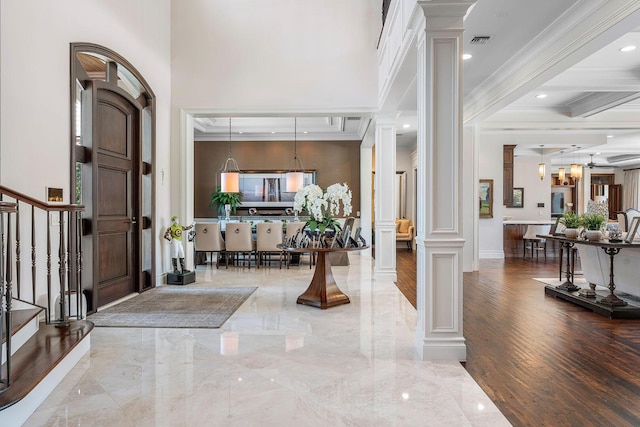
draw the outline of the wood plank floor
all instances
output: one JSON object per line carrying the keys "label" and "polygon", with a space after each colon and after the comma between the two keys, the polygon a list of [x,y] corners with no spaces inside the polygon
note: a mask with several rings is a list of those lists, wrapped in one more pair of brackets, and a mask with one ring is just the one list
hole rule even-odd
{"label": "wood plank floor", "polygon": [[[507,260],[481,260],[480,271],[464,274],[464,334],[467,346],[466,369],[514,426],[640,426],[640,320],[611,320],[564,301],[544,295],[544,285],[531,279],[535,277],[558,277],[557,260],[539,260],[505,259]],[[413,294],[407,297],[415,305],[415,253],[398,250],[397,265],[400,290],[406,295],[413,283]],[[410,269],[414,270],[412,281]]]}

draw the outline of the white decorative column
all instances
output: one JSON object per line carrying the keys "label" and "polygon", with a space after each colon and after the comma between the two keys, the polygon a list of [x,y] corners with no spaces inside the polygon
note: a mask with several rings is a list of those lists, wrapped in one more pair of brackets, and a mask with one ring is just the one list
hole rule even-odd
{"label": "white decorative column", "polygon": [[461,48],[463,40],[463,17],[474,1],[456,0],[417,1],[425,16],[425,31],[418,41],[417,97],[418,101],[418,142],[417,147],[418,169],[417,268],[417,308],[416,345],[419,356],[424,360],[466,360],[466,348],[463,333],[463,249],[464,243],[462,221],[463,184],[462,175],[462,98],[461,94],[462,76]]}
{"label": "white decorative column", "polygon": [[375,228],[375,257],[374,280],[382,280],[397,281],[396,263],[395,214],[393,201],[397,195],[397,191],[395,187],[396,161],[396,129],[394,120],[390,117],[379,115],[376,119],[375,146],[375,169],[374,192]]}

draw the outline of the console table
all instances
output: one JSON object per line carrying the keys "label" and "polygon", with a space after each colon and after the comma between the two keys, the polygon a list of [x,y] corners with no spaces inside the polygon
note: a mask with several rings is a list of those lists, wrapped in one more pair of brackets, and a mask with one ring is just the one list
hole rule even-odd
{"label": "console table", "polygon": [[313,277],[310,284],[303,294],[298,297],[297,302],[299,304],[313,306],[322,309],[333,307],[338,305],[351,303],[348,296],[341,291],[337,285],[333,276],[330,262],[327,254],[332,253],[354,251],[366,249],[369,246],[342,248],[321,248],[307,247],[301,248],[278,245],[283,250],[293,253],[304,253],[313,252],[317,253],[316,265]]}
{"label": "console table", "polygon": [[[640,243],[613,242],[606,240],[592,241],[580,239],[571,239],[564,236],[540,235],[540,237],[559,242],[566,251],[566,281],[559,286],[545,286],[545,293],[577,304],[611,318],[640,318],[640,295],[634,295],[626,294],[622,297],[616,293],[615,272],[615,258],[621,251],[640,250]],[[575,285],[570,269],[571,248],[575,246],[602,249],[608,258],[608,265],[599,265],[602,277],[606,273],[605,269],[608,269],[608,284],[602,282],[609,290],[603,294],[596,292],[596,284],[589,283],[590,289],[581,289]],[[587,277],[585,268],[588,263],[584,261],[583,268]]]}

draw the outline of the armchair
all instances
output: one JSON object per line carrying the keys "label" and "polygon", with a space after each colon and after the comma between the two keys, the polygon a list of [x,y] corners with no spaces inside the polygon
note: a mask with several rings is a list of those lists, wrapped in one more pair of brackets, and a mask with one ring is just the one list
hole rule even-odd
{"label": "armchair", "polygon": [[396,241],[401,241],[406,242],[409,250],[412,250],[412,246],[415,230],[413,223],[410,219],[396,219]]}

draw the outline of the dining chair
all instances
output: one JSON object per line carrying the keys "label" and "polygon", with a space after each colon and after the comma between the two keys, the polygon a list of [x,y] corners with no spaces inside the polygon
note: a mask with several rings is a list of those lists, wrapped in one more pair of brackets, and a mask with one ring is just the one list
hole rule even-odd
{"label": "dining chair", "polygon": [[[213,254],[217,252],[216,261],[216,268],[219,268],[219,258],[221,254],[225,254],[225,242],[222,236],[220,225],[220,223],[196,223],[194,227],[195,232],[194,247],[194,260],[195,256],[198,252],[205,252],[205,261],[206,259],[206,253],[210,253],[211,261],[213,261]],[[197,264],[195,264],[193,268],[197,268]]]}
{"label": "dining chair", "polygon": [[240,253],[247,254],[247,262],[248,268],[250,268],[251,260],[251,256],[255,254],[256,245],[252,235],[251,224],[244,222],[239,222],[237,223],[227,223],[225,233],[225,243],[227,255],[227,268],[230,263],[235,263],[236,256]]}
{"label": "dining chair", "polygon": [[528,225],[525,233],[523,237],[523,258],[527,257],[526,256],[527,250],[527,244],[530,244],[531,254],[532,259],[535,250],[537,258],[539,255],[539,251],[542,250],[546,260],[546,248],[547,244],[546,239],[538,237],[536,235],[547,234],[550,232],[551,225]]}
{"label": "dining chair", "polygon": [[283,243],[283,231],[281,222],[263,222],[256,225],[256,242],[257,264],[257,268],[259,268],[263,261],[263,257],[275,253],[279,253],[279,268],[282,269],[282,260],[284,251],[282,249],[277,247],[277,245]]}
{"label": "dining chair", "polygon": [[[290,246],[298,246],[302,238],[304,231],[305,222],[299,221],[301,222],[289,222],[286,227],[285,242]],[[293,253],[287,253],[285,258],[285,262],[288,269],[291,263],[293,257]],[[310,260],[309,264],[311,270],[314,260],[313,252],[308,252]],[[304,253],[298,253],[297,256],[301,257]]]}

